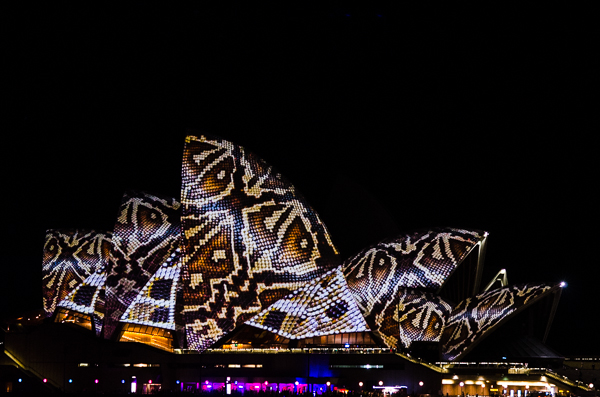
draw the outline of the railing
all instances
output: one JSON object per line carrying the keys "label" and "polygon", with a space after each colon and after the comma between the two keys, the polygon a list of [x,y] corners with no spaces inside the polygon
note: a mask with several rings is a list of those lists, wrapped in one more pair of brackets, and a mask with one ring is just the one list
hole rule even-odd
{"label": "railing", "polygon": [[[33,368],[27,365],[19,359],[9,351],[5,349],[4,352],[19,368],[30,373],[36,377],[41,381],[41,380],[45,379],[44,376],[39,373]],[[51,379],[47,379],[45,382],[58,389],[60,389],[60,385],[59,385]]]}
{"label": "railing", "polygon": [[[207,349],[201,354],[238,354],[243,353],[248,354],[333,354],[394,354],[394,352],[386,348],[318,348],[312,347],[310,348],[245,348],[223,349]],[[174,349],[174,353],[179,354],[200,354],[197,350],[178,349]]]}
{"label": "railing", "polygon": [[576,380],[574,381],[570,379],[565,376],[557,374],[549,370],[547,370],[545,374],[545,376],[549,377],[566,384],[570,385],[570,386],[579,388],[587,391],[588,389],[587,385],[585,385],[582,381]]}

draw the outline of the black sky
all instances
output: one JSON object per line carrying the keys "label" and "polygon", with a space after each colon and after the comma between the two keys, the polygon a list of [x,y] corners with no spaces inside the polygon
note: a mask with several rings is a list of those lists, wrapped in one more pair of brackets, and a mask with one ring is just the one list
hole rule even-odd
{"label": "black sky", "polygon": [[182,144],[188,129],[211,133],[243,145],[279,169],[321,214],[344,258],[388,235],[429,226],[452,226],[490,231],[485,273],[488,278],[501,268],[508,268],[509,282],[567,281],[548,344],[564,354],[600,353],[597,281],[600,277],[596,242],[598,168],[596,160],[598,58],[594,27],[585,10],[547,9],[520,10],[431,8],[417,9],[379,7],[309,6],[263,7],[193,4],[160,6],[135,1],[110,8],[97,4],[19,6],[4,11],[6,71],[2,78],[4,105],[2,269],[0,288],[2,314],[9,315],[41,306],[40,265],[45,229],[73,227],[111,231],[122,193],[132,188],[179,197]]}

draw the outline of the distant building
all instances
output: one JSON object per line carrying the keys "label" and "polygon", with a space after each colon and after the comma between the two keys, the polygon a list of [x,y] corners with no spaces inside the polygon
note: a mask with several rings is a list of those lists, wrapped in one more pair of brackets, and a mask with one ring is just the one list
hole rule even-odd
{"label": "distant building", "polygon": [[[565,393],[582,385],[554,375],[547,367],[561,367],[563,358],[544,346],[560,294],[562,284],[532,284],[509,286],[503,270],[483,288],[481,282],[487,232],[447,228],[426,229],[394,237],[367,248],[342,262],[324,223],[292,185],[266,163],[236,144],[206,136],[187,138],[183,158],[181,196],[179,200],[138,192],[125,193],[113,231],[49,230],[45,241],[42,273],[43,311],[37,321],[23,318],[7,325],[5,354],[35,382],[66,391],[111,391],[147,393],[163,390],[198,392],[223,388],[224,392],[277,391],[324,393],[328,391],[399,392],[411,394],[486,395],[499,394],[522,397],[535,392]],[[24,381],[4,380],[14,390]]]}

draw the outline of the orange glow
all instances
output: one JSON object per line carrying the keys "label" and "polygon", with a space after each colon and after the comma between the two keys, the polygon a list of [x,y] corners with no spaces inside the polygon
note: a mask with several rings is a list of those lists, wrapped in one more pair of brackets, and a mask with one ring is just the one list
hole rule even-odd
{"label": "orange glow", "polygon": [[147,326],[141,326],[134,324],[125,324],[123,328],[123,332],[119,340],[122,342],[136,342],[143,343],[162,350],[173,352],[173,338],[171,334],[168,330]]}

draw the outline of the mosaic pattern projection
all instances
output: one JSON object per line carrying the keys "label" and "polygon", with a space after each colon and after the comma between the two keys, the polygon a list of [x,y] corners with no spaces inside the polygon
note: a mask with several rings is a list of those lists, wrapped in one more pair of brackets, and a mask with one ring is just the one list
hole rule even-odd
{"label": "mosaic pattern projection", "polygon": [[401,288],[399,292],[398,313],[398,317],[400,341],[405,348],[409,348],[413,341],[439,342],[447,321],[450,317],[452,306],[439,297],[431,293],[418,290]]}
{"label": "mosaic pattern projection", "polygon": [[134,323],[172,330],[176,329],[175,313],[177,292],[179,285],[181,266],[180,255],[180,251],[178,248],[163,264],[144,287],[119,321],[127,323]]}
{"label": "mosaic pattern projection", "polygon": [[487,235],[481,232],[447,228],[420,231],[383,241],[362,251],[342,264],[328,232],[318,216],[291,184],[264,162],[239,146],[224,140],[202,136],[186,138],[182,169],[181,204],[172,198],[163,198],[143,193],[126,193],[122,201],[113,234],[91,232],[48,230],[44,247],[43,268],[43,301],[48,316],[59,306],[64,317],[80,318],[87,328],[91,317],[95,332],[114,339],[117,325],[124,322],[122,340],[138,341],[172,352],[174,329],[179,347],[203,351],[236,327],[246,324],[272,332],[289,339],[338,339],[342,333],[353,335],[370,330],[387,347],[408,349],[414,341],[440,342],[445,361],[460,358],[508,317],[559,288],[545,284],[505,287],[468,298],[454,307],[438,296],[446,280]]}
{"label": "mosaic pattern projection", "polygon": [[369,330],[347,286],[339,267],[316,279],[284,298],[279,300],[246,323],[247,324],[273,332],[290,339],[301,339],[338,333],[361,332]]}
{"label": "mosaic pattern projection", "polygon": [[81,283],[95,271],[108,265],[111,243],[111,235],[107,233],[99,233],[92,231],[68,230],[47,230],[43,253],[42,276],[43,304],[47,316],[51,316],[54,312],[58,303],[65,298]]}
{"label": "mosaic pattern projection", "polygon": [[189,136],[186,140],[182,170],[182,226],[184,233],[183,249],[184,283],[184,313],[188,348],[204,350],[225,334],[242,324],[261,311],[305,284],[339,265],[338,254],[323,223],[290,183],[263,161],[241,147],[227,141],[202,136],[198,138]]}
{"label": "mosaic pattern projection", "polygon": [[105,294],[104,287],[106,279],[106,268],[102,267],[97,270],[91,275],[70,294],[58,304],[58,307],[89,315],[92,321],[94,330],[97,336],[101,336],[104,314],[104,302]]}
{"label": "mosaic pattern projection", "polygon": [[112,268],[106,280],[106,314],[104,324],[104,338],[111,338],[122,316],[146,284],[161,266],[175,251],[179,247],[181,231],[180,226],[180,203],[171,198],[162,198],[144,193],[131,192],[124,195],[113,233]]}
{"label": "mosaic pattern projection", "polygon": [[349,287],[370,329],[380,337],[387,347],[397,348],[400,335],[397,313],[400,296],[400,288],[421,288],[435,291],[439,290],[447,278],[484,237],[481,232],[447,228],[418,232],[383,241],[361,252],[343,263],[343,272]]}
{"label": "mosaic pattern projection", "polygon": [[467,353],[470,348],[486,333],[491,331],[503,320],[512,314],[530,305],[543,296],[561,289],[560,285],[551,286],[546,284],[528,285],[506,287],[486,292],[465,300],[460,303],[453,309],[442,335],[443,356],[444,360],[452,361]]}

